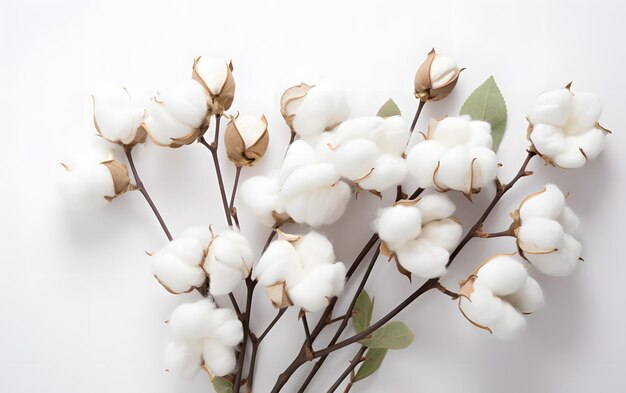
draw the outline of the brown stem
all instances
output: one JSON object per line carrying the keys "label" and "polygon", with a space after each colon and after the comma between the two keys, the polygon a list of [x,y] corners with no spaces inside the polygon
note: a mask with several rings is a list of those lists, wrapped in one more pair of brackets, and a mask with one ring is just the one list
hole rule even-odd
{"label": "brown stem", "polygon": [[243,317],[240,309],[236,299],[234,296],[234,294],[232,292],[228,294],[228,295],[231,302],[234,310],[239,318],[240,320]]}
{"label": "brown stem", "polygon": [[486,238],[508,237],[514,236],[516,236],[515,235],[513,231],[514,230],[508,229],[507,230],[499,232],[491,233],[486,233],[479,230],[477,231],[476,235],[477,237]]}
{"label": "brown stem", "polygon": [[241,166],[236,166],[236,172],[232,190],[231,195],[229,206],[229,211],[234,221],[237,228],[240,228],[239,219],[238,220],[237,210],[235,207],[235,198],[238,187],[241,172],[242,168]]}
{"label": "brown stem", "polygon": [[198,141],[208,149],[211,153],[215,169],[223,207],[228,226],[232,227],[233,224],[228,202],[221,170],[218,156],[219,136],[221,115],[215,115],[216,119],[214,138],[210,145],[203,136]]}
{"label": "brown stem", "polygon": [[252,387],[258,350],[260,345],[263,340],[274,326],[281,318],[287,310],[286,307],[279,310],[277,314],[260,336],[256,337],[253,333],[250,333],[250,337],[252,344],[252,349],[250,363],[247,375],[246,391],[249,393],[252,391]]}
{"label": "brown stem", "polygon": [[256,281],[252,280],[249,275],[246,279],[247,294],[246,307],[243,322],[243,339],[237,361],[237,366],[235,378],[233,385],[233,392],[239,392],[242,381],[242,375],[244,363],[247,344],[250,331],[250,322],[251,310],[254,288],[256,285]]}
{"label": "brown stem", "polygon": [[[362,292],[369,277],[378,258],[380,251],[378,248],[374,254],[355,293],[340,325],[328,345],[328,346],[332,346],[338,341],[348,324],[353,312],[358,297]],[[311,370],[309,374],[298,391],[300,393],[304,392],[307,387],[321,367],[325,361],[327,357],[323,355],[316,363]]]}
{"label": "brown stem", "polygon": [[453,300],[454,300],[459,298],[459,294],[449,290],[444,286],[442,284],[438,282],[436,285],[436,289],[437,289],[442,293],[448,296]]}
{"label": "brown stem", "polygon": [[416,126],[418,120],[420,116],[422,110],[426,102],[424,101],[420,101],[413,120],[410,129],[411,133],[413,132]]}
{"label": "brown stem", "polygon": [[360,363],[364,360],[363,356],[367,349],[365,346],[361,346],[361,347],[350,363],[348,367],[340,376],[336,381],[329,389],[326,393],[333,393],[340,385],[346,377],[352,373],[352,372],[357,366]]}
{"label": "brown stem", "polygon": [[135,185],[136,189],[140,192],[148,203],[164,232],[169,241],[174,240],[162,217],[142,182],[138,174],[132,155],[132,150],[133,146],[128,146],[128,144],[125,148],[125,153],[128,161],[135,181]]}
{"label": "brown stem", "polygon": [[307,356],[308,357],[312,355],[312,344],[311,335],[307,318],[306,313],[307,312],[303,309],[300,310],[299,318],[301,319],[305,336],[305,349]]}

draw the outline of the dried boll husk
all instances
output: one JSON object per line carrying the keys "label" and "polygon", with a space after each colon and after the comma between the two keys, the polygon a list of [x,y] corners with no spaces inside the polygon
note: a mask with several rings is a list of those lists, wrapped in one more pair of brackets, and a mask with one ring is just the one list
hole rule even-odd
{"label": "dried boll husk", "polygon": [[269,142],[268,124],[265,115],[262,115],[260,119],[254,116],[248,115],[241,116],[237,115],[229,122],[224,136],[225,140],[226,152],[229,160],[239,167],[246,166],[252,166],[258,159],[262,158],[267,150]]}
{"label": "dried boll husk", "polygon": [[453,90],[458,80],[460,73],[463,69],[459,69],[450,57],[443,55],[437,54],[434,48],[429,53],[427,57],[418,70],[415,76],[414,83],[415,95],[417,99],[424,102],[433,101],[438,101],[447,97]]}
{"label": "dried boll husk", "polygon": [[92,96],[93,110],[93,121],[97,134],[110,142],[117,143],[121,145],[132,146],[136,144],[145,142],[147,135],[141,124],[145,119],[148,102],[147,96],[137,91],[130,91],[124,87],[112,89],[99,92]]}
{"label": "dried boll husk", "polygon": [[110,171],[113,182],[114,187],[115,195],[111,196],[105,196],[106,200],[110,201],[121,195],[127,191],[131,189],[129,174],[126,165],[115,160],[108,160],[101,163],[103,165]]}
{"label": "dried boll husk", "polygon": [[200,56],[194,60],[192,71],[192,78],[198,82],[204,89],[209,98],[209,110],[212,115],[221,115],[230,108],[234,99],[235,89],[235,81],[232,73],[233,69],[232,61],[228,63],[225,61],[214,57],[206,56]]}

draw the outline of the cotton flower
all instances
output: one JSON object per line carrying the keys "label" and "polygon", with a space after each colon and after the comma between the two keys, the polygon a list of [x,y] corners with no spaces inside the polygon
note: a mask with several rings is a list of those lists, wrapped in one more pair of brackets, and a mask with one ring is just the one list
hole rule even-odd
{"label": "cotton flower", "polygon": [[103,206],[122,194],[131,189],[129,176],[126,165],[114,159],[114,155],[110,150],[96,149],[89,149],[63,162],[62,165],[66,172],[61,181],[61,192],[68,207],[80,210],[87,210]]}
{"label": "cotton flower", "polygon": [[515,233],[520,254],[542,273],[555,276],[566,276],[571,274],[577,265],[580,258],[582,246],[573,236],[579,224],[579,220],[573,211],[565,205],[565,196],[558,187],[552,184],[547,184],[542,192],[529,195],[522,203],[519,208],[513,215],[515,220]]}
{"label": "cotton flower", "polygon": [[438,101],[448,96],[454,88],[457,82],[461,71],[451,57],[445,55],[437,54],[433,48],[425,60],[416,73],[414,82],[415,94],[416,98],[422,101]]}
{"label": "cotton flower", "polygon": [[439,195],[428,195],[418,200],[400,201],[391,207],[380,209],[377,216],[372,225],[382,241],[381,248],[382,253],[390,258],[395,257],[399,270],[406,275],[411,273],[426,278],[439,277],[445,273],[450,253],[456,246],[461,236],[462,228],[458,221],[451,216],[455,210],[455,206],[447,197]]}
{"label": "cotton flower", "polygon": [[202,87],[196,81],[190,81],[158,93],[151,101],[148,110],[148,115],[142,126],[156,145],[167,146],[175,148],[192,143],[205,132],[208,126],[208,116],[207,100]]}
{"label": "cotton flower", "polygon": [[224,295],[232,292],[239,283],[249,275],[254,259],[253,253],[248,239],[238,232],[232,229],[226,229],[213,236],[204,260],[203,268],[210,278],[209,285],[209,292],[214,295]]}
{"label": "cotton flower", "polygon": [[529,122],[528,137],[534,148],[548,163],[552,163],[563,168],[577,168],[583,166],[587,161],[595,158],[604,148],[606,135],[609,131],[600,126],[598,122],[602,109],[602,104],[596,95],[589,93],[572,93],[569,85],[565,88],[553,90],[542,93],[538,98],[528,117]]}
{"label": "cotton flower", "polygon": [[460,292],[459,307],[463,315],[473,324],[490,332],[497,338],[506,340],[518,337],[524,331],[527,322],[523,315],[533,313],[544,305],[544,297],[541,288],[533,278],[529,277],[523,264],[510,256],[506,255],[499,255],[489,259],[481,265],[476,273],[463,283]]}
{"label": "cotton flower", "polygon": [[154,276],[163,287],[170,292],[176,294],[189,292],[194,288],[200,288],[206,279],[206,274],[202,267],[212,235],[208,227],[201,227],[191,227],[184,231],[181,236],[167,243],[165,247],[151,254],[150,260]]}
{"label": "cotton flower", "polygon": [[93,118],[94,124],[98,134],[109,141],[126,145],[131,145],[144,142],[146,138],[146,132],[140,127],[145,117],[148,104],[147,97],[140,93],[132,90],[132,92],[125,88],[118,88],[99,92],[92,96],[94,111]]}
{"label": "cotton flower", "polygon": [[210,110],[211,114],[221,114],[230,108],[234,99],[235,87],[235,81],[232,72],[233,68],[232,64],[218,58],[207,56],[199,56],[194,62],[192,69],[192,78],[198,82],[204,89],[206,93],[210,98]]}
{"label": "cotton flower", "polygon": [[225,143],[228,159],[238,166],[252,166],[258,159],[262,158],[267,149],[269,141],[269,137],[267,120],[263,114],[260,118],[250,115],[246,115],[240,116],[238,115],[229,122],[225,135]]}
{"label": "cotton flower", "polygon": [[340,181],[341,177],[334,165],[323,161],[314,148],[304,141],[295,141],[289,148],[281,168],[267,176],[256,176],[248,179],[242,183],[240,194],[244,203],[248,206],[259,221],[267,225],[272,225],[279,221],[289,218],[296,222],[315,227],[332,223],[341,217],[350,198],[351,192],[350,187],[345,183]]}
{"label": "cotton flower", "polygon": [[253,278],[266,287],[268,295],[275,307],[280,308],[295,305],[311,312],[319,311],[327,306],[331,298],[338,295],[343,289],[346,270],[344,263],[336,262],[333,247],[326,237],[312,230],[307,234],[302,236],[286,235],[284,239],[272,242],[260,259],[253,272]]}
{"label": "cotton flower", "polygon": [[350,110],[343,92],[339,91],[334,85],[328,82],[323,82],[316,85],[310,86],[304,83],[291,87],[284,92],[281,98],[281,112],[286,122],[292,131],[296,133],[303,138],[314,137],[333,128],[348,118]]}
{"label": "cotton flower", "polygon": [[469,196],[478,191],[482,187],[495,179],[496,175],[497,161],[495,153],[491,150],[492,142],[490,123],[482,121],[472,121],[468,115],[459,117],[447,117],[440,121],[431,121],[425,140],[412,148],[406,160],[410,171],[416,178],[419,186],[425,188],[434,186],[438,191],[455,190],[460,191]]}
{"label": "cotton flower", "polygon": [[324,143],[326,143],[331,152],[331,161],[341,176],[350,180],[363,189],[381,192],[403,182],[408,172],[405,161],[402,156],[410,135],[408,128],[400,116],[394,116],[383,119],[377,116],[351,119],[344,122],[332,131]]}
{"label": "cotton flower", "polygon": [[230,228],[215,234],[210,227],[198,226],[189,228],[183,232],[181,236],[171,241],[164,247],[151,255],[151,264],[156,279],[170,292],[176,294],[188,292],[203,285],[207,276],[209,277],[209,292],[213,295],[224,295],[232,292],[240,281],[248,276],[253,262],[253,254],[248,240],[240,233]]}
{"label": "cotton flower", "polygon": [[165,353],[165,362],[168,369],[172,372],[187,378],[193,378],[202,367],[212,376],[225,376],[234,370],[236,365],[235,348],[243,340],[243,329],[242,324],[233,310],[217,308],[212,300],[206,298],[193,303],[188,303],[178,306],[170,318],[169,323],[173,339],[167,347]]}

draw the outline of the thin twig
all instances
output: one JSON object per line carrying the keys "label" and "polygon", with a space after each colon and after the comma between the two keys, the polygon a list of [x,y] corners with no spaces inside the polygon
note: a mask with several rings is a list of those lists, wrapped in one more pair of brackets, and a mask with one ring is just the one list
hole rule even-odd
{"label": "thin twig", "polygon": [[246,311],[244,315],[243,326],[243,339],[237,361],[237,366],[234,383],[233,384],[233,392],[239,392],[242,381],[242,375],[248,338],[250,331],[250,324],[251,310],[254,288],[257,282],[252,280],[249,275],[246,279],[247,292],[246,307]]}
{"label": "thin twig", "polygon": [[420,101],[413,120],[411,126],[410,131],[413,132],[416,126],[418,120],[420,116],[422,110],[426,102],[427,101]]}
{"label": "thin twig", "polygon": [[449,290],[444,286],[440,283],[438,282],[436,285],[436,289],[437,289],[442,293],[448,296],[453,300],[455,300],[459,298],[459,294]]}
{"label": "thin twig", "polygon": [[333,393],[341,384],[346,377],[351,374],[356,367],[364,360],[363,356],[367,349],[365,346],[361,346],[361,347],[350,363],[348,367],[339,377],[336,381],[329,389],[326,393]]}
{"label": "thin twig", "polygon": [[308,356],[312,355],[312,344],[311,335],[307,319],[306,313],[307,312],[303,309],[300,310],[299,318],[301,319],[305,336],[305,346],[306,346],[305,350]]}
{"label": "thin twig", "polygon": [[132,150],[133,146],[125,146],[125,153],[128,161],[135,181],[135,185],[136,189],[140,192],[148,203],[164,232],[169,241],[174,240],[162,217],[157,208],[146,189],[138,174],[132,155]]}
{"label": "thin twig", "polygon": [[257,358],[257,353],[260,345],[263,340],[279,320],[280,320],[287,310],[287,307],[280,309],[275,317],[266,328],[261,335],[257,337],[250,331],[250,337],[252,344],[251,358],[247,375],[246,389],[247,393],[252,391],[252,386],[254,378],[255,367]]}
{"label": "thin twig", "polygon": [[233,308],[237,315],[240,319],[242,318],[242,314],[236,299],[234,296],[234,294],[232,292],[228,294],[228,295],[232,304]]}
{"label": "thin twig", "polygon": [[260,343],[266,336],[274,326],[281,318],[287,310],[289,308],[285,307],[280,309],[275,317],[272,321],[262,333],[257,339],[256,337],[256,341]]}
{"label": "thin twig", "polygon": [[229,205],[229,211],[232,217],[237,228],[240,228],[239,219],[238,220],[237,210],[235,206],[235,198],[238,187],[239,181],[240,176],[242,168],[241,166],[236,166],[236,170],[234,182]]}

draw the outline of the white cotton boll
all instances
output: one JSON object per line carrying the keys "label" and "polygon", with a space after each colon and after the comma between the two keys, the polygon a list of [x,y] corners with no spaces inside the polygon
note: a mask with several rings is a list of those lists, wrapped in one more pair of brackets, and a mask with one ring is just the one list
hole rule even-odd
{"label": "white cotton boll", "polygon": [[310,312],[315,312],[320,311],[327,306],[331,298],[337,295],[343,287],[342,284],[340,288],[336,287],[338,282],[343,283],[343,278],[345,275],[345,266],[339,262],[337,263],[322,264],[316,266],[312,269],[294,286],[288,285],[288,291],[289,297],[293,304],[303,308]]}
{"label": "white cotton boll", "polygon": [[296,280],[302,274],[302,268],[298,262],[300,257],[296,250],[288,241],[282,240],[278,240],[271,243],[259,260],[252,272],[253,279],[257,279],[263,286],[270,286],[278,282]]}
{"label": "white cotton boll", "polygon": [[[470,127],[470,116],[460,116],[458,117],[446,117],[434,125],[434,128],[430,130],[429,135],[430,139],[435,140],[448,148],[452,148],[460,144],[465,144],[470,138],[472,131]],[[482,126],[480,132],[482,135]]]}
{"label": "white cotton boll", "polygon": [[116,88],[98,92],[93,96],[94,112],[94,122],[99,134],[106,139],[112,142],[119,142],[125,144],[129,144],[135,139],[139,127],[144,118],[149,101],[146,95],[136,91],[130,91],[125,88]]}
{"label": "white cotton boll", "polygon": [[471,131],[471,132],[467,141],[468,145],[476,147],[483,147],[487,149],[491,149],[492,147],[491,124],[485,121],[470,121],[468,125]]}
{"label": "white cotton boll", "polygon": [[236,358],[234,348],[225,345],[216,339],[205,339],[203,342],[203,347],[202,352],[205,365],[215,376],[223,376],[228,374],[234,370],[236,365]]}
{"label": "white cotton boll", "polygon": [[240,268],[235,268],[228,265],[215,262],[205,263],[204,268],[209,277],[209,292],[215,296],[225,295],[231,293],[241,281],[244,277]]}
{"label": "white cotton boll", "polygon": [[506,302],[502,303],[501,313],[499,317],[489,325],[489,327],[496,338],[503,340],[510,340],[518,338],[525,331],[527,324],[526,319],[510,304]]}
{"label": "white cotton boll", "polygon": [[301,237],[299,241],[295,244],[295,249],[299,254],[301,265],[305,270],[320,264],[329,264],[335,262],[335,257],[332,243],[324,236],[314,231],[312,231]]}
{"label": "white cotton boll", "polygon": [[406,269],[412,273],[423,278],[429,279],[441,276],[446,272],[446,267],[449,257],[449,252],[443,248],[435,246],[427,240],[422,238],[409,240],[400,248],[395,250],[399,263]]}
{"label": "white cotton boll", "polygon": [[428,241],[435,246],[443,248],[449,252],[451,252],[457,246],[462,234],[462,226],[454,219],[447,218],[426,223],[422,228],[422,232],[420,236]]}
{"label": "white cotton boll", "polygon": [[319,188],[330,186],[338,181],[340,177],[334,166],[330,164],[323,163],[319,164],[309,165],[295,169],[282,186],[280,193],[281,198],[286,199],[300,194],[309,192]]}
{"label": "white cotton boll", "polygon": [[376,162],[373,171],[365,178],[358,181],[360,187],[367,190],[374,190],[382,192],[390,188],[398,185],[402,183],[408,174],[408,170],[406,162],[403,158],[386,154],[379,157]]}
{"label": "white cotton boll", "polygon": [[393,244],[402,244],[412,239],[417,238],[420,234],[422,226],[422,217],[419,209],[413,206],[401,205],[399,204],[392,207],[388,207],[383,209],[379,209],[377,219],[373,222],[374,230],[378,233],[381,240]]}
{"label": "white cotton boll", "polygon": [[208,88],[212,94],[218,94],[224,85],[228,76],[228,64],[222,59],[210,56],[200,56],[194,64],[194,70]]}
{"label": "white cotton boll", "polygon": [[227,229],[219,233],[211,243],[203,267],[209,276],[210,282],[209,290],[212,295],[224,295],[232,292],[239,283],[243,279],[247,276],[252,266],[253,260],[253,254],[248,240],[241,234],[231,229]]}
{"label": "white cotton boll", "polygon": [[520,312],[526,314],[532,313],[538,310],[544,306],[545,302],[543,291],[535,279],[529,276],[523,288],[516,292],[503,298]]}
{"label": "white cotton boll", "polygon": [[447,196],[436,194],[433,194],[422,197],[415,205],[420,210],[422,217],[422,221],[426,223],[435,220],[443,219],[451,216],[454,212],[456,207],[452,201]]}
{"label": "white cotton boll", "polygon": [[571,137],[566,139],[564,150],[559,154],[553,157],[552,156],[553,163],[562,168],[569,169],[573,169],[582,167],[586,162],[587,160],[580,150],[580,149],[575,140],[574,141]]}
{"label": "white cotton boll", "polygon": [[581,244],[570,235],[565,234],[563,240],[563,244],[561,248],[553,252],[541,254],[524,254],[525,258],[536,268],[541,272],[548,275],[557,276],[567,276],[572,274],[578,264],[582,248]]}
{"label": "white cotton boll", "polygon": [[604,148],[605,146],[605,131],[597,128],[593,128],[580,135],[569,137],[566,145],[566,149],[578,148],[578,153],[584,157],[585,161],[595,159]]}
{"label": "white cotton boll", "polygon": [[278,193],[280,189],[279,185],[274,178],[263,176],[254,176],[246,180],[241,184],[239,194],[244,204],[248,206],[256,218],[265,225],[272,226],[275,221],[272,212],[277,209],[278,199]]}
{"label": "white cotton boll", "polygon": [[185,303],[178,306],[174,311],[169,321],[170,329],[175,340],[179,342],[194,342],[199,339],[209,336],[211,334],[212,326],[211,314],[216,308],[215,304],[209,299],[206,298],[193,303]]}
{"label": "white cotton boll", "polygon": [[503,313],[504,303],[499,297],[493,295],[491,291],[485,287],[475,286],[473,292],[470,294],[469,299],[461,296],[459,306],[466,318],[479,325],[488,328],[501,317]]}
{"label": "white cotton boll", "polygon": [[285,212],[296,222],[306,224],[313,227],[330,224],[336,221],[342,216],[351,197],[351,189],[345,182],[337,182],[336,184],[298,195],[287,200],[283,199]]}
{"label": "white cotton boll", "polygon": [[205,249],[208,245],[208,243],[204,244],[198,239],[194,237],[190,237],[186,238],[182,237],[169,242],[165,248],[165,249],[179,258],[182,262],[192,266],[198,266],[202,260]]}
{"label": "white cotton boll", "polygon": [[148,116],[144,123],[150,136],[156,143],[168,146],[178,139],[184,138],[189,136],[205,122],[208,109],[207,104],[207,99],[201,86],[196,81],[190,81],[158,93],[156,97],[152,100],[148,109]]}
{"label": "white cotton boll", "polygon": [[583,92],[578,92],[572,98],[572,107],[570,116],[566,127],[569,135],[579,135],[586,132],[595,126],[598,121],[602,111],[602,104],[599,98],[594,94]]}
{"label": "white cotton boll", "polygon": [[433,187],[433,174],[441,158],[446,153],[446,148],[438,142],[430,140],[427,140],[415,145],[408,154],[407,161],[408,168],[412,175],[416,178],[418,186],[422,188]]}
{"label": "white cotton boll", "polygon": [[194,226],[186,228],[181,234],[180,238],[192,238],[197,239],[200,243],[204,245],[208,245],[211,240],[212,240],[213,236],[208,226],[204,226]]}
{"label": "white cotton boll", "polygon": [[565,205],[565,198],[561,190],[556,186],[552,184],[547,184],[544,191],[528,197],[522,204],[519,211],[522,222],[530,218],[538,217],[556,220],[562,215]]}
{"label": "white cotton boll", "polygon": [[156,252],[150,259],[153,273],[158,280],[165,288],[174,293],[181,293],[188,292],[191,288],[201,286],[206,278],[204,271],[198,266],[202,259],[198,258],[196,266],[189,263],[167,250]]}
{"label": "white cotton boll", "polygon": [[472,149],[471,153],[472,161],[472,188],[480,188],[491,182],[496,178],[497,160],[496,154],[493,150],[482,147]]}
{"label": "white cotton boll", "polygon": [[441,157],[438,170],[433,177],[436,184],[440,187],[466,192],[470,192],[470,170],[471,160],[467,147],[461,145],[450,149]]}
{"label": "white cotton boll", "polygon": [[543,155],[554,156],[562,153],[565,147],[565,136],[561,128],[552,125],[539,123],[535,125],[530,136],[531,141],[538,151],[542,152]]}
{"label": "white cotton boll", "polygon": [[310,136],[314,134],[318,134],[339,124],[349,116],[350,110],[345,95],[332,84],[328,82],[322,82],[310,89],[303,98],[292,101],[286,109],[289,114],[294,114],[292,124],[295,132],[304,137]]}
{"label": "white cotton boll", "polygon": [[364,117],[359,117],[350,119],[345,121],[336,128],[333,132],[336,136],[336,143],[341,144],[352,140],[359,139],[374,140],[372,141],[377,142],[373,136],[378,132],[382,132],[383,130],[385,119],[377,116],[368,116]]}
{"label": "white cotton boll", "polygon": [[477,278],[475,282],[475,286],[481,286],[488,289],[496,296],[504,296],[509,295],[519,290],[524,287],[528,275],[526,269],[522,263],[509,256],[499,256],[492,259],[480,268],[476,274]]}
{"label": "white cotton boll", "polygon": [[550,252],[560,248],[563,242],[564,233],[563,226],[554,220],[537,217],[524,220],[523,225],[519,227],[517,234],[518,242],[519,247],[525,252],[536,253]]}
{"label": "white cotton boll", "polygon": [[175,342],[170,342],[166,348],[164,356],[164,359],[166,367],[171,372],[184,378],[190,379],[196,376],[200,369],[202,362],[202,347],[200,343],[193,345],[186,344]]}
{"label": "white cotton boll", "polygon": [[577,231],[580,224],[580,220],[579,219],[572,209],[567,206],[565,206],[563,213],[559,221],[562,225],[563,229],[569,234],[575,234]]}
{"label": "white cotton boll", "polygon": [[351,180],[355,180],[365,175],[373,169],[377,159],[381,153],[378,147],[374,142],[364,139],[355,139],[341,144],[335,148],[333,156],[333,163],[340,175]]}
{"label": "white cotton boll", "polygon": [[215,311],[229,311],[226,314],[225,320],[213,327],[212,335],[226,345],[235,346],[241,342],[243,338],[243,329],[241,321],[237,317],[233,310],[227,309],[218,309]]}
{"label": "white cotton boll", "polygon": [[105,165],[99,164],[93,164],[89,165],[84,165],[68,166],[68,171],[63,177],[60,184],[60,190],[67,206],[74,210],[83,211],[105,206],[109,203],[105,198],[107,196],[115,196],[115,191],[113,179],[109,170]]}
{"label": "white cotton boll", "polygon": [[559,127],[565,126],[569,118],[571,109],[573,104],[572,95],[570,91],[564,88],[548,91],[541,94],[537,99],[534,106],[529,115],[529,121],[533,124],[537,124],[541,123],[548,124]]}
{"label": "white cotton boll", "polygon": [[459,69],[454,60],[449,56],[440,54],[436,54],[430,66],[430,77],[432,89],[436,89],[448,84],[453,80],[458,77]]}
{"label": "white cotton boll", "polygon": [[401,116],[392,116],[385,119],[380,127],[376,128],[372,133],[370,137],[378,146],[382,152],[389,154],[400,156],[404,151],[411,135],[408,127]]}

